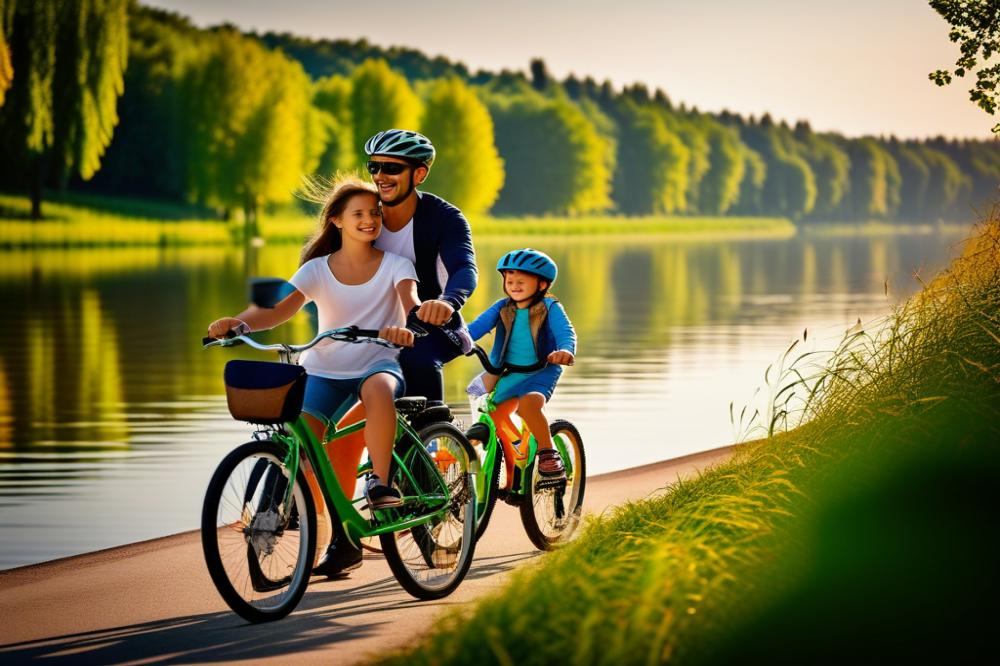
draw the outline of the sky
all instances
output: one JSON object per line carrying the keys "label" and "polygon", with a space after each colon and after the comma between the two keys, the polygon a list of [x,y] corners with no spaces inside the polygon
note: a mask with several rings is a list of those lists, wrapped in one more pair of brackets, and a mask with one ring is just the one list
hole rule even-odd
{"label": "sky", "polygon": [[343,2],[339,0],[143,0],[144,4],[177,11],[203,27],[228,21],[246,30],[286,32],[317,38],[365,38],[376,45],[409,47],[463,62],[473,70],[527,69],[531,58],[543,58],[552,74],[561,79],[570,73],[620,85],[637,82],[664,89],[672,101],[714,112],[726,109],[746,115],[768,112],[778,120],[808,120],[817,131],[837,131],[849,136],[894,134],[906,138],[937,136],[988,138],[996,121],[968,100],[969,77],[941,89],[928,80],[929,71],[953,66],[959,48],[947,40],[948,26],[923,0],[626,0],[500,0],[431,0],[384,2]]}

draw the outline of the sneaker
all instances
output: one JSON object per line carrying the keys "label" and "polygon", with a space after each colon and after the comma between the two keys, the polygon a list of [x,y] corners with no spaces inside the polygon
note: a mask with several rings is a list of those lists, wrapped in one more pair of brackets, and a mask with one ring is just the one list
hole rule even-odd
{"label": "sneaker", "polygon": [[364,491],[370,508],[377,509],[396,507],[400,506],[404,503],[399,492],[393,488],[384,485],[376,475],[371,475],[367,480]]}
{"label": "sneaker", "polygon": [[565,469],[559,453],[555,448],[547,448],[545,449],[540,449],[537,454],[538,464],[538,470],[541,476],[547,479],[555,479],[561,477],[565,477]]}
{"label": "sneaker", "polygon": [[313,569],[313,574],[331,577],[340,577],[345,575],[349,572],[358,568],[362,565],[363,553],[361,549],[355,547],[343,537],[336,537],[326,551],[326,559]]}

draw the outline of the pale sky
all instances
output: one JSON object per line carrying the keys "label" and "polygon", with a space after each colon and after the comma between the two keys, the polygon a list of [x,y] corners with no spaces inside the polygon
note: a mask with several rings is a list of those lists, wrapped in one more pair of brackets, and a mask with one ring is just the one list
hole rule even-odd
{"label": "pale sky", "polygon": [[926,78],[931,70],[952,66],[959,51],[947,38],[948,26],[923,0],[704,0],[698,2],[678,0],[500,0],[399,0],[395,2],[281,0],[142,0],[146,4],[181,12],[202,27],[227,21],[247,30],[287,32],[319,38],[366,38],[377,46],[404,46],[465,63],[472,70],[527,69],[530,59],[540,56],[560,80],[571,72],[620,85],[637,81],[664,89],[671,99],[711,112],[727,108],[745,115],[769,112],[777,119],[807,119],[817,131],[834,130],[850,136],[893,133],[901,137],[921,138],[936,135],[987,138],[997,120],[968,101],[969,76],[941,89]]}

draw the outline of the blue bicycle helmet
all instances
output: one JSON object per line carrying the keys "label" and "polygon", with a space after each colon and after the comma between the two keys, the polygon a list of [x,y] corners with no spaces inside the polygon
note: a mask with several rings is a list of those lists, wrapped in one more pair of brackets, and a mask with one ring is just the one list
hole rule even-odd
{"label": "blue bicycle helmet", "polygon": [[368,156],[382,155],[400,158],[416,164],[421,164],[429,169],[432,165],[435,158],[436,152],[432,144],[428,138],[417,132],[398,129],[391,129],[380,132],[368,139],[364,148]]}
{"label": "blue bicycle helmet", "polygon": [[501,273],[505,270],[518,270],[536,275],[548,281],[550,285],[556,280],[558,269],[556,263],[546,254],[540,251],[529,248],[511,251],[502,256],[497,265],[497,269]]}

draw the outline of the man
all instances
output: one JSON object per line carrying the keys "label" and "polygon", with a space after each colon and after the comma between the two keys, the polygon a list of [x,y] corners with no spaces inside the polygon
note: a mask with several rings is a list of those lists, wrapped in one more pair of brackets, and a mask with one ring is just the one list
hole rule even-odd
{"label": "man", "polygon": [[[382,205],[383,229],[374,246],[406,257],[414,263],[418,278],[418,294],[422,303],[417,312],[418,319],[433,325],[425,337],[417,338],[413,347],[401,350],[399,359],[404,375],[407,396],[425,396],[429,402],[443,401],[443,364],[459,356],[459,347],[437,327],[446,322],[461,308],[476,286],[478,275],[469,224],[459,209],[439,197],[416,189],[427,178],[436,154],[430,140],[416,132],[391,128],[375,135],[364,144],[369,159],[367,169],[378,190]],[[342,488],[349,494],[355,486],[356,472],[364,445],[362,432],[339,440],[327,449]],[[333,576],[357,568],[362,562],[362,552],[347,541],[339,526],[335,526],[335,537],[327,552],[327,558],[314,570],[317,574]],[[363,419],[363,408],[359,404],[341,420],[340,427]]]}

